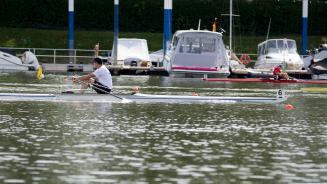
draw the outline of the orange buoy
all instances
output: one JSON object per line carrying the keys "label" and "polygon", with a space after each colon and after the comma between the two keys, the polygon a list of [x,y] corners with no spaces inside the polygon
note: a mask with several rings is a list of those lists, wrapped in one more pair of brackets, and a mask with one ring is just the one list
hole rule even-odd
{"label": "orange buoy", "polygon": [[294,109],[293,105],[289,104],[287,104],[283,107],[287,110],[293,110]]}

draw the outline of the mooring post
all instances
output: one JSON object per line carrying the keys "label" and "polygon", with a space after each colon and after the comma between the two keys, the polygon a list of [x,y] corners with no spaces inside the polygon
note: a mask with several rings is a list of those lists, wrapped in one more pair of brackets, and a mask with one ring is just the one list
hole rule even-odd
{"label": "mooring post", "polygon": [[114,63],[112,64],[117,65],[118,55],[118,45],[119,29],[119,0],[114,0],[114,37],[113,44],[114,42],[112,57],[113,55]]}
{"label": "mooring post", "polygon": [[307,53],[307,41],[308,25],[308,0],[303,0],[303,4],[302,21],[302,55],[308,54]]}
{"label": "mooring post", "polygon": [[171,41],[172,27],[172,0],[164,0],[164,34],[163,47],[164,55],[165,55],[167,48],[167,44]]}
{"label": "mooring post", "polygon": [[74,59],[73,57],[74,53],[73,51],[74,47],[74,0],[69,0],[68,3],[69,8],[68,9],[68,13],[69,31],[68,35],[69,51],[69,59],[70,63],[72,63]]}

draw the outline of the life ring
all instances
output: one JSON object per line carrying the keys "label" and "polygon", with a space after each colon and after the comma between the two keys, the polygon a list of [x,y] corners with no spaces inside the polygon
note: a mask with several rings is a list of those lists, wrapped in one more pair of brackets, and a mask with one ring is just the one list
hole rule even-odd
{"label": "life ring", "polygon": [[240,61],[245,65],[246,65],[251,62],[251,60],[250,56],[246,54],[242,54],[240,58]]}

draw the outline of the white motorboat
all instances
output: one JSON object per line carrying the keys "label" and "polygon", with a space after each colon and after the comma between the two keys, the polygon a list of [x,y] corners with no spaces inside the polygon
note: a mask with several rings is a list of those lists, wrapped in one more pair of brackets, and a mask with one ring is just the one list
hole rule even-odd
{"label": "white motorboat", "polygon": [[202,77],[205,76],[212,77],[210,76],[219,77],[226,77],[230,75],[228,58],[227,57],[226,52],[221,33],[209,31],[201,30],[180,30],[175,33],[173,37],[172,42],[164,60],[164,65],[167,71],[171,74],[175,76],[181,76],[185,77],[192,76],[198,76]]}
{"label": "white motorboat", "polygon": [[0,49],[0,72],[11,72],[30,71],[37,71],[40,66],[38,61],[36,57],[32,52],[28,51],[24,52],[21,59],[20,58],[15,56],[7,51],[3,50],[1,51]]}
{"label": "white motorboat", "polygon": [[160,95],[146,94],[138,93],[130,95],[121,95],[109,94],[105,95],[93,94],[76,94],[72,93],[56,94],[40,94],[18,93],[0,93],[0,101],[38,101],[61,102],[96,102],[98,103],[127,102],[164,103],[235,103],[239,102],[244,103],[280,103],[288,100],[284,90],[278,90],[276,97],[239,97],[213,96],[175,95]]}
{"label": "white motorboat", "polygon": [[[129,38],[119,38],[118,41],[117,60],[118,64],[121,64],[125,66],[138,67],[150,67],[151,63],[150,62],[150,57],[148,49],[147,40],[143,39]],[[113,47],[112,53],[116,52],[115,51],[115,48]],[[114,62],[112,57],[110,62]]]}
{"label": "white motorboat", "polygon": [[270,39],[263,42],[258,45],[258,55],[257,60],[254,66],[255,69],[267,69],[271,70],[272,69],[276,66],[281,64],[287,67],[284,69],[291,70],[299,70],[303,69],[304,65],[304,64],[300,56],[297,52],[297,48],[296,43],[294,40],[288,39]]}

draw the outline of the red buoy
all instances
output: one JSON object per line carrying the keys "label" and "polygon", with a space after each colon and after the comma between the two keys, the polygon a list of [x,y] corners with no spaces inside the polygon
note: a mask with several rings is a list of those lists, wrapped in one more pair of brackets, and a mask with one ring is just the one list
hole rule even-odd
{"label": "red buoy", "polygon": [[293,105],[289,104],[287,104],[283,107],[287,110],[293,110],[294,109]]}

